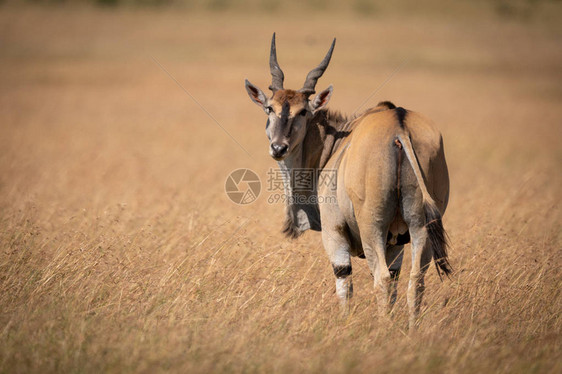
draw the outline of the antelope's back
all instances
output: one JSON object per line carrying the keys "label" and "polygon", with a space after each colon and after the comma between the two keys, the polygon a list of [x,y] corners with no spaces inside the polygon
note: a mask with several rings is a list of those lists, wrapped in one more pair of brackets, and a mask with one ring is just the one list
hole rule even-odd
{"label": "antelope's back", "polygon": [[[426,186],[439,209],[443,214],[447,205],[449,193],[449,181],[441,134],[430,120],[420,114],[400,108],[393,109],[368,111],[356,120],[351,134],[341,148],[347,148],[342,162],[346,188],[350,196],[363,200],[370,194],[384,193],[385,186],[395,186],[397,182],[397,176],[398,154],[395,141],[400,133],[409,135],[417,158],[424,175]],[[403,157],[401,162],[404,167],[409,168],[408,161]]]}

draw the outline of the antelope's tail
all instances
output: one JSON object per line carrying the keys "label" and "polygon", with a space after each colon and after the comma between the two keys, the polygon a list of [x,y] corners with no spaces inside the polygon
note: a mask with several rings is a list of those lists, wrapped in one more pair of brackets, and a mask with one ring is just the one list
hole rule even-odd
{"label": "antelope's tail", "polygon": [[420,167],[408,134],[404,133],[397,137],[402,145],[407,158],[413,170],[422,193],[424,214],[425,214],[426,228],[428,236],[428,244],[432,252],[438,274],[441,278],[441,271],[448,276],[452,273],[452,268],[448,259],[448,255],[447,251],[448,247],[447,235],[442,222],[442,216],[433,199],[427,190]]}

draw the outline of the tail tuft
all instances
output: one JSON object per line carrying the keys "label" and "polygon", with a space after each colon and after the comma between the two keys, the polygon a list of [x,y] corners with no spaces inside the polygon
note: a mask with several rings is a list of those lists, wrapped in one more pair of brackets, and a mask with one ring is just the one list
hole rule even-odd
{"label": "tail tuft", "polygon": [[446,232],[443,226],[441,214],[433,202],[424,202],[424,207],[429,244],[431,248],[437,271],[441,279],[441,274],[440,269],[445,275],[449,276],[452,272],[452,268],[449,262],[447,252],[448,244]]}

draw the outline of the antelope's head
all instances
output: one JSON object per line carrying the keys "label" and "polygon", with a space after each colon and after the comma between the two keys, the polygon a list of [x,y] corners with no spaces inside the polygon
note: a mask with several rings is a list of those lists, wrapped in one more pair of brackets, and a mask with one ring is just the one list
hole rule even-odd
{"label": "antelope's head", "polygon": [[318,94],[311,101],[309,97],[315,93],[315,87],[318,79],[322,76],[330,61],[335,43],[335,38],[328,52],[320,64],[308,73],[303,88],[297,90],[283,89],[284,74],[277,61],[275,38],[275,32],[272,38],[269,64],[272,77],[272,82],[269,88],[272,92],[272,96],[268,98],[263,91],[246,80],[245,87],[252,101],[261,107],[268,116],[266,127],[266,134],[270,142],[269,153],[277,161],[283,160],[288,155],[302,142],[306,134],[308,120],[328,103],[333,89],[331,85],[326,89]]}

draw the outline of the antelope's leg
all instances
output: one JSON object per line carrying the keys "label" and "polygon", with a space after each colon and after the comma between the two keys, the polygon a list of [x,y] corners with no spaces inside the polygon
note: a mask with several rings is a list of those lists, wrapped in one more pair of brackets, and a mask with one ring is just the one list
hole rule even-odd
{"label": "antelope's leg", "polygon": [[409,310],[409,327],[412,331],[416,326],[420,311],[420,307],[425,289],[424,280],[425,274],[431,261],[432,255],[427,244],[427,229],[424,227],[412,231],[412,266],[407,294],[407,298]]}
{"label": "antelope's leg", "polygon": [[343,233],[342,229],[337,227],[333,229],[327,228],[323,228],[322,233],[323,244],[331,262],[336,280],[336,294],[345,313],[349,310],[349,299],[353,296],[352,269],[350,251],[350,244],[348,239]]}
{"label": "antelope's leg", "polygon": [[374,285],[377,301],[381,314],[385,314],[389,311],[390,303],[389,295],[391,278],[389,270],[387,265],[385,256],[386,248],[386,234],[387,230],[383,230],[372,224],[360,226],[361,238],[364,251],[369,267],[374,279]]}
{"label": "antelope's leg", "polygon": [[388,245],[386,249],[386,263],[388,267],[390,275],[389,298],[391,307],[393,306],[396,300],[397,296],[397,284],[399,277],[403,259],[403,245]]}

